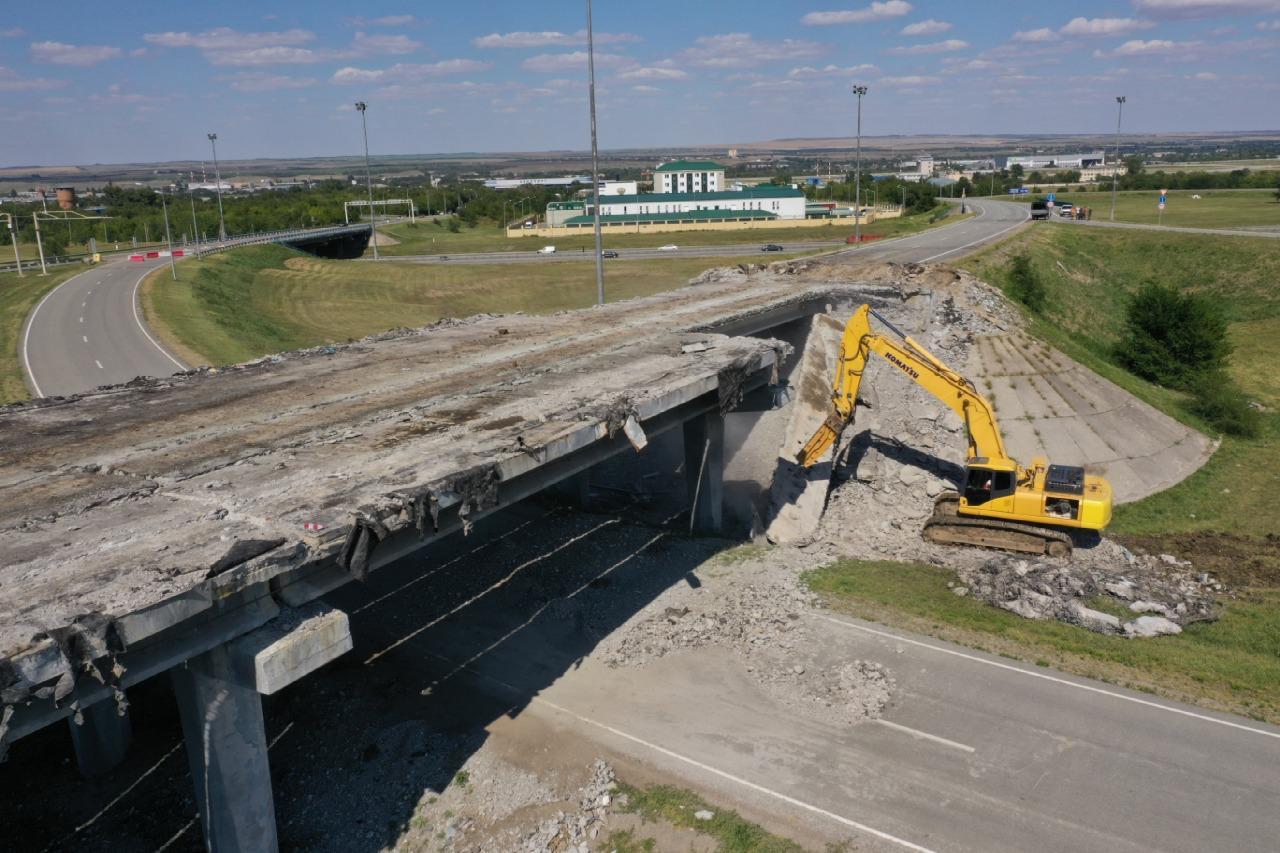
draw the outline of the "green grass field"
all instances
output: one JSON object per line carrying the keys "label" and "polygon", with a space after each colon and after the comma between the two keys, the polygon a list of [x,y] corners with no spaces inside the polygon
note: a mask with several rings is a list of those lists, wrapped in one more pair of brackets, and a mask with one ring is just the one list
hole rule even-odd
{"label": "green grass field", "polygon": [[79,265],[53,268],[48,276],[42,276],[30,271],[22,278],[16,272],[0,273],[0,404],[16,402],[31,397],[24,383],[19,353],[22,329],[31,310],[45,294],[62,282],[85,269]]}
{"label": "green grass field", "polygon": [[[276,246],[251,247],[184,262],[179,269],[180,281],[174,284],[166,275],[152,274],[144,284],[142,301],[150,326],[190,364],[227,364],[285,350],[358,337],[396,327],[422,325],[448,316],[463,317],[484,312],[542,313],[591,306],[595,298],[594,265],[587,263],[448,265],[385,262],[377,264],[319,259]],[[703,270],[715,266],[762,260],[756,255],[742,258],[675,258],[612,264],[606,267],[606,290],[610,302],[680,287]],[[772,254],[766,260],[796,256]]]}
{"label": "green grass field", "polygon": [[1049,295],[1044,316],[1030,318],[1030,332],[1148,402],[1198,429],[1207,427],[1185,410],[1186,396],[1134,377],[1110,362],[1110,349],[1119,336],[1127,298],[1148,276],[1215,297],[1226,309],[1235,350],[1229,370],[1249,396],[1266,407],[1262,433],[1255,439],[1228,437],[1204,467],[1176,487],[1117,509],[1110,532],[1132,547],[1182,556],[1221,579],[1229,588],[1218,622],[1190,626],[1181,636],[1131,642],[1060,624],[1028,621],[950,592],[945,582],[955,576],[945,569],[909,564],[844,561],[815,572],[808,580],[837,609],[1012,657],[1280,723],[1280,501],[1280,298],[1274,284],[1280,276],[1280,250],[1272,240],[1035,226],[963,262],[971,271],[1000,288],[1008,285],[1007,267],[1012,256],[1025,251]]}
{"label": "green grass field", "polygon": [[[491,223],[483,223],[472,229],[464,225],[458,233],[450,233],[446,227],[424,222],[413,224],[401,222],[378,229],[399,242],[395,245],[378,247],[383,256],[431,254],[458,254],[470,252],[534,251],[553,243],[559,251],[591,251],[595,244],[590,230],[572,236],[507,238],[501,228]],[[853,220],[843,220],[828,225],[806,228],[786,228],[728,231],[698,231],[650,234],[605,234],[604,241],[605,248],[650,248],[672,243],[681,246],[727,245],[778,242],[793,243],[803,241],[844,241],[853,231]],[[931,214],[919,214],[864,226],[866,233],[890,237],[917,232],[939,223],[929,223]],[[959,214],[953,214],[942,222],[949,223],[959,219]],[[371,257],[372,249],[365,251]]]}
{"label": "green grass field", "polygon": [[[1117,221],[1123,222],[1181,227],[1230,228],[1257,226],[1280,226],[1280,203],[1276,199],[1273,190],[1179,190],[1169,193],[1162,217],[1158,210],[1158,191],[1121,192],[1117,194]],[[1108,220],[1110,212],[1110,192],[1058,193],[1055,200],[1093,207],[1095,220]]]}

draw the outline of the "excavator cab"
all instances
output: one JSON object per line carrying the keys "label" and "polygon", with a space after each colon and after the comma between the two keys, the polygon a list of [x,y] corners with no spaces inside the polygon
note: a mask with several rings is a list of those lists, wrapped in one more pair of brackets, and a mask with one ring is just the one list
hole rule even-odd
{"label": "excavator cab", "polygon": [[993,501],[1013,497],[1017,486],[1015,469],[1010,466],[995,466],[984,464],[987,460],[973,460],[966,468],[965,483],[962,496],[964,500],[963,506],[974,507],[986,505]]}

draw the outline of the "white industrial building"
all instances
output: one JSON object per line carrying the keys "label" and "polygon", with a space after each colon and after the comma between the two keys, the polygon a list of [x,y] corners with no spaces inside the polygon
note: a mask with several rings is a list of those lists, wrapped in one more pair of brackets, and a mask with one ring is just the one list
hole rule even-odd
{"label": "white industrial building", "polygon": [[[653,193],[600,197],[601,221],[607,224],[663,224],[720,221],[725,222],[770,219],[789,220],[806,218],[806,196],[796,188],[766,185],[737,191]],[[549,227],[579,227],[592,225],[594,202],[588,199],[583,201],[552,202],[547,206],[546,223]]]}
{"label": "white industrial building", "polygon": [[568,186],[575,183],[589,185],[591,181],[590,176],[584,175],[569,176],[548,178],[497,178],[484,181],[484,186],[497,190],[514,189],[525,186]]}
{"label": "white industrial building", "polygon": [[711,161],[688,161],[681,160],[665,163],[657,167],[654,172],[654,193],[693,193],[718,192],[725,188],[724,168],[718,164]]}
{"label": "white industrial building", "polygon": [[1081,169],[1103,165],[1105,161],[1105,154],[1102,150],[1093,152],[1069,154],[1049,154],[1013,156],[1007,158],[1006,168],[1011,168],[1016,165],[1021,167],[1025,170],[1062,169]]}

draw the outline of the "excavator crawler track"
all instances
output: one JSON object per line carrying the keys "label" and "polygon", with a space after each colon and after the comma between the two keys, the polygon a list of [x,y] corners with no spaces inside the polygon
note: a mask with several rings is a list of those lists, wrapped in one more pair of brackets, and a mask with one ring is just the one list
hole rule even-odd
{"label": "excavator crawler track", "polygon": [[1055,557],[1066,557],[1072,553],[1072,538],[1064,532],[1036,525],[970,516],[959,516],[959,494],[947,491],[936,499],[933,516],[925,522],[922,534],[926,540],[937,544],[954,545],[965,545]]}

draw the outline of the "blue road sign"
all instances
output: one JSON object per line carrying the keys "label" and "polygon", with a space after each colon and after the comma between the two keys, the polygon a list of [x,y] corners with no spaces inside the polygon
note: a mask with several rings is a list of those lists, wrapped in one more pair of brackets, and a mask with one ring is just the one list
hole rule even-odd
{"label": "blue road sign", "polygon": [[1052,202],[1056,201],[1055,193],[1048,193],[1046,197],[1046,201]]}
{"label": "blue road sign", "polygon": [[1010,188],[1008,191],[1009,194],[1025,194],[1029,193],[1029,189],[1025,187],[1018,187],[1014,188]]}

